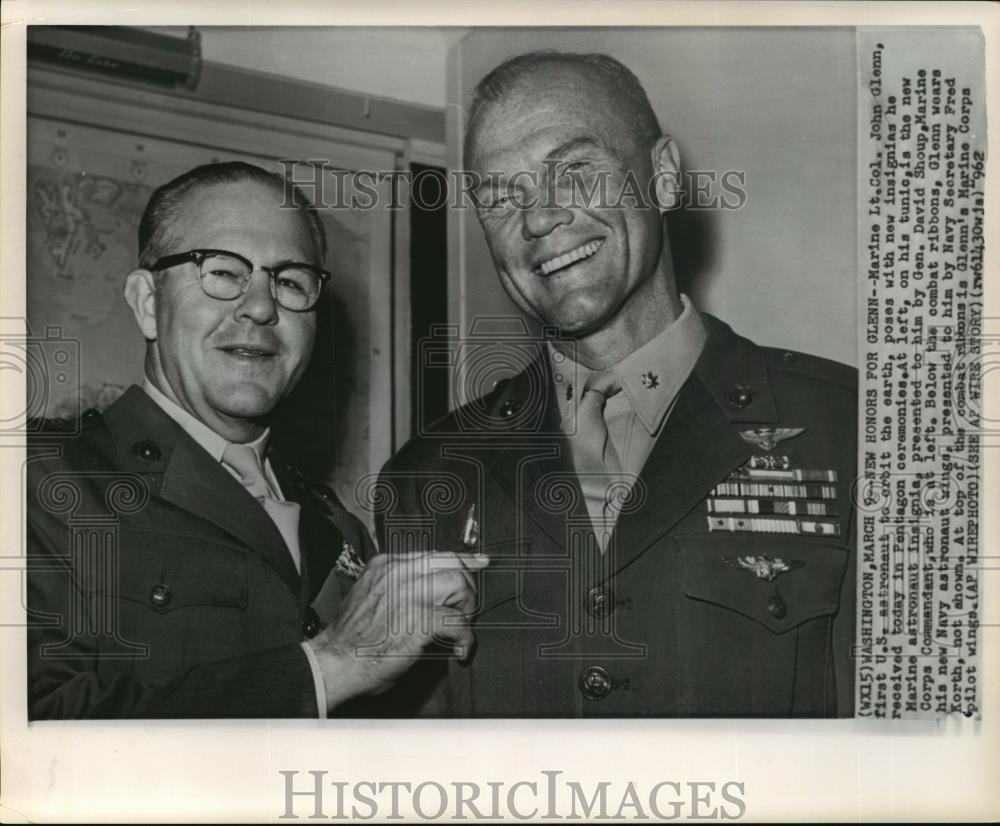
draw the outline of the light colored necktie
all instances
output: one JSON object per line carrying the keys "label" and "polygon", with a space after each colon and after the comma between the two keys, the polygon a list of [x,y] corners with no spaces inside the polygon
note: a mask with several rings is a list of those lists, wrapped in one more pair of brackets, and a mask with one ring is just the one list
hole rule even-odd
{"label": "light colored necktie", "polygon": [[274,495],[265,477],[257,452],[249,444],[229,444],[223,453],[222,462],[237,472],[243,485],[254,498],[261,504],[280,532],[293,559],[297,570],[301,570],[301,557],[298,539],[299,514],[300,510],[298,503],[277,500]]}
{"label": "light colored necktie", "polygon": [[617,515],[614,495],[609,502],[609,488],[615,481],[622,482],[623,474],[620,459],[609,434],[605,414],[606,400],[621,391],[621,386],[611,369],[590,374],[586,381],[577,407],[576,430],[570,437],[574,464],[601,550],[606,548]]}

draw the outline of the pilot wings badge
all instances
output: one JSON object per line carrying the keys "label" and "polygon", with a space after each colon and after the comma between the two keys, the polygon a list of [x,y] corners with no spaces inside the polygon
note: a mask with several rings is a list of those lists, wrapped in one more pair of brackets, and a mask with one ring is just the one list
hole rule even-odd
{"label": "pilot wings badge", "polygon": [[785,560],[779,557],[772,559],[764,554],[756,556],[750,555],[738,557],[722,557],[722,561],[734,567],[753,572],[757,578],[763,579],[769,582],[774,580],[778,575],[803,566],[804,562],[793,560]]}
{"label": "pilot wings badge", "polygon": [[745,441],[765,451],[770,451],[780,442],[798,436],[806,430],[802,427],[786,427],[782,428],[764,427],[759,427],[754,429],[744,430],[739,432],[740,437]]}

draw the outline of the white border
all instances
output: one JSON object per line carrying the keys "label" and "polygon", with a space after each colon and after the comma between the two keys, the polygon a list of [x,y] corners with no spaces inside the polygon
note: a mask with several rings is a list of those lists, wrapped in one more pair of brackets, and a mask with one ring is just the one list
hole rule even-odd
{"label": "white border", "polygon": [[[660,781],[743,781],[748,820],[989,819],[1000,813],[1000,698],[996,632],[985,628],[981,638],[986,674],[983,721],[971,726],[959,722],[865,725],[852,721],[687,721],[683,720],[282,722],[62,723],[24,727],[24,631],[7,629],[0,640],[4,653],[0,705],[3,789],[0,817],[4,822],[65,820],[158,821],[178,820],[275,821],[283,808],[281,770],[327,770],[337,780],[540,781],[542,769],[558,769],[581,783],[632,781],[647,788]],[[773,3],[549,2],[514,0],[500,4],[329,2],[156,3],[137,10],[126,1],[104,0],[90,9],[71,2],[5,2],[2,41],[2,192],[0,196],[0,316],[24,316],[24,21],[73,24],[193,24],[286,25],[294,21],[338,25],[683,25],[859,25],[970,24],[983,26],[987,44],[987,80],[1000,77],[996,47],[1000,30],[1000,7],[986,3]],[[6,556],[20,535],[18,452],[6,447],[0,454],[7,477],[0,513]],[[1000,570],[985,577],[985,622],[999,623]],[[996,276],[998,213],[987,212],[986,273]],[[998,500],[997,458],[984,450],[984,503]],[[983,554],[998,557],[996,518],[986,507],[981,531]],[[17,605],[17,575],[0,573],[4,622]],[[995,287],[987,290],[986,317],[1000,316]],[[997,167],[997,128],[990,133],[990,171]],[[987,186],[988,204],[997,205],[994,179]],[[995,85],[990,90],[989,111],[998,112]],[[986,415],[996,419],[994,397]]]}

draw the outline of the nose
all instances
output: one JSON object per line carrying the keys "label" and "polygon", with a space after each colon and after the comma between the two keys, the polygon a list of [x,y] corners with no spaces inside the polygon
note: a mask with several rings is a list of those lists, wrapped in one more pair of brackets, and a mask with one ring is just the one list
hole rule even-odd
{"label": "nose", "polygon": [[544,200],[524,209],[522,221],[522,233],[525,240],[530,240],[547,235],[559,226],[572,223],[574,217],[572,210]]}
{"label": "nose", "polygon": [[259,270],[251,275],[246,291],[238,298],[235,313],[237,320],[248,319],[257,324],[263,325],[276,323],[278,319],[278,310],[276,301],[272,293],[272,280],[269,272]]}

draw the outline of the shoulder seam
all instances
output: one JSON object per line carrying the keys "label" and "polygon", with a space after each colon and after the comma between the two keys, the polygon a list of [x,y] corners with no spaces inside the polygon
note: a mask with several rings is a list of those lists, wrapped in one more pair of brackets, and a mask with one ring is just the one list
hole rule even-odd
{"label": "shoulder seam", "polygon": [[[783,348],[761,347],[765,351],[769,371],[789,373],[827,383],[839,385],[855,391],[858,385],[858,373],[856,368],[846,364],[822,357]],[[793,354],[794,358],[789,360],[786,354]]]}

